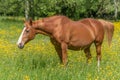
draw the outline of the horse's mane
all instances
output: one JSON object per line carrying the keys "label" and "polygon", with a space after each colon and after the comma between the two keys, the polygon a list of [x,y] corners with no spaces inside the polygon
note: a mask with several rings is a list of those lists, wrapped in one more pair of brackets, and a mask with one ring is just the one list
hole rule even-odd
{"label": "horse's mane", "polygon": [[55,15],[57,16],[46,17],[48,18],[43,18],[43,21],[48,22],[53,22],[57,20],[57,19],[61,19],[61,23],[63,23],[63,24],[71,20],[71,19],[68,18],[68,17],[61,15]]}
{"label": "horse's mane", "polygon": [[46,22],[53,21],[59,18],[61,16],[53,16],[44,18],[42,19]]}

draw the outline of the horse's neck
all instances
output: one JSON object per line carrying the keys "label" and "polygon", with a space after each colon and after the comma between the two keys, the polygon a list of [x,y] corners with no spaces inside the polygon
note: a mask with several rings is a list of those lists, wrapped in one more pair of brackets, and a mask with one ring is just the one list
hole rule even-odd
{"label": "horse's neck", "polygon": [[39,34],[48,35],[46,36],[51,36],[53,33],[55,28],[55,24],[51,23],[45,23],[41,25],[43,26],[41,27],[42,26],[38,26],[38,30],[37,30]]}
{"label": "horse's neck", "polygon": [[39,30],[49,35],[53,36],[53,34],[57,31],[58,33],[58,29],[55,29],[59,27],[59,32],[61,30],[60,27],[65,24],[71,22],[69,21],[73,21],[68,18],[63,16],[61,17],[56,16],[58,17],[57,18],[55,17],[50,20],[49,18],[48,21],[43,21],[43,23],[40,23],[36,26],[40,29]]}

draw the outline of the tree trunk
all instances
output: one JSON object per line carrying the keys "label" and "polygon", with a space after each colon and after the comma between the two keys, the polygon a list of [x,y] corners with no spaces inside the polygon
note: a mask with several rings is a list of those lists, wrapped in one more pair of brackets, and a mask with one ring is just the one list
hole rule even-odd
{"label": "tree trunk", "polygon": [[27,0],[25,0],[25,19],[28,20],[29,18],[29,1]]}
{"label": "tree trunk", "polygon": [[118,12],[117,2],[118,1],[114,0],[114,10],[115,8],[114,16],[115,20],[117,20]]}

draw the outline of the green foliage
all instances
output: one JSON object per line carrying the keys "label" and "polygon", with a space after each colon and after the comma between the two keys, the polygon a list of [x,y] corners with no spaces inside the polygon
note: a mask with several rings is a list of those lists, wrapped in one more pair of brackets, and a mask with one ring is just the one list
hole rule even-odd
{"label": "green foliage", "polygon": [[[29,16],[34,18],[35,17],[44,17],[53,15],[58,14],[65,15],[76,20],[84,17],[92,17],[109,18],[113,18],[115,9],[114,8],[114,4],[113,0],[28,0],[30,4],[29,6],[30,8],[29,14],[30,14]],[[20,16],[24,16],[25,14],[25,10],[26,6],[25,1],[27,0],[0,0],[0,15],[5,15]],[[120,9],[118,6],[118,17],[120,14]],[[119,0],[115,0],[117,1],[117,5],[119,6],[120,4]]]}
{"label": "green foliage", "polygon": [[[0,14],[2,15],[6,15],[19,16],[24,14],[22,14],[24,11],[24,7],[23,4],[24,6],[23,1],[24,0],[16,0],[18,1],[14,0],[0,0]],[[22,5],[23,7],[21,7]]]}

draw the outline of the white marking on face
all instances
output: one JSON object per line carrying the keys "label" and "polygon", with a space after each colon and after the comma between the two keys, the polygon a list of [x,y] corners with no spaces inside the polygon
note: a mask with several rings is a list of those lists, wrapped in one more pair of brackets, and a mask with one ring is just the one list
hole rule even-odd
{"label": "white marking on face", "polygon": [[25,26],[18,40],[17,45],[19,45],[22,41],[23,34],[26,28]]}

